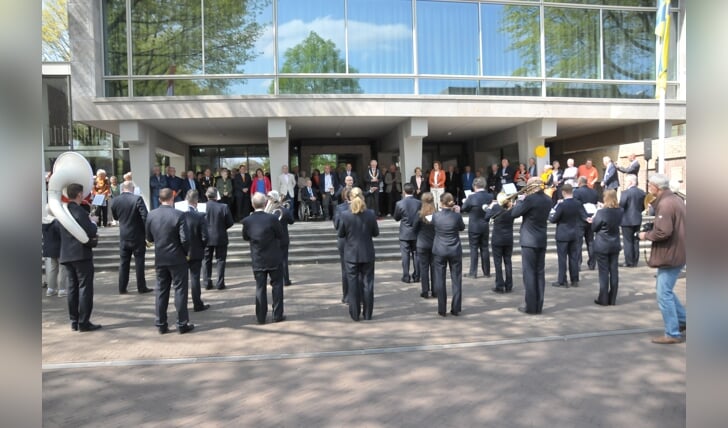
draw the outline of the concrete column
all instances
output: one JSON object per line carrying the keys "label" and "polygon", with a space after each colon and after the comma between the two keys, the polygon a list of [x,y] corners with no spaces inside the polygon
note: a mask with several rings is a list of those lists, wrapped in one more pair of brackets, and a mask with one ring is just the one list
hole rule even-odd
{"label": "concrete column", "polygon": [[422,167],[422,148],[423,138],[428,135],[428,123],[426,119],[422,118],[410,118],[401,124],[392,132],[384,138],[384,146],[397,147],[399,152],[400,170],[402,178],[403,184],[408,181],[410,176],[414,174],[414,168],[418,166]]}
{"label": "concrete column", "polygon": [[547,149],[547,156],[540,158],[536,157],[535,152],[536,147],[544,144],[546,138],[550,138],[556,136],[557,124],[555,119],[537,119],[537,120],[520,125],[516,129],[517,138],[519,150],[519,159],[523,162],[527,162],[527,159],[533,157],[536,161],[538,171],[541,172],[546,164],[550,163],[550,150]]}
{"label": "concrete column", "polygon": [[290,165],[288,165],[289,155],[289,144],[288,125],[286,119],[274,118],[268,119],[268,145],[270,164],[271,184],[273,190],[279,190],[279,177],[281,173],[281,167],[285,165],[289,166],[290,173]]}

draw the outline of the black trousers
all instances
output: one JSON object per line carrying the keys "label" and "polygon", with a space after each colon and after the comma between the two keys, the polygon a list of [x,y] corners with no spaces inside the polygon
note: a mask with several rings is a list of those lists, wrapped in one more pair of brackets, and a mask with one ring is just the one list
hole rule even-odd
{"label": "black trousers", "polygon": [[468,236],[470,252],[470,266],[469,275],[474,277],[477,273],[478,263],[478,256],[480,253],[480,259],[483,275],[490,275],[491,273],[490,265],[489,242],[489,233],[487,232],[480,233],[476,232],[468,232]]}
{"label": "black trousers", "polygon": [[284,314],[284,305],[283,282],[281,268],[267,270],[254,270],[253,272],[256,282],[256,316],[258,323],[265,323],[268,309],[267,288],[267,280],[269,276],[272,284],[272,302],[273,316],[274,320],[280,320]]}
{"label": "black trousers", "polygon": [[245,193],[241,192],[240,194],[236,194],[234,198],[235,210],[235,214],[234,218],[236,222],[238,222],[249,215],[251,211],[251,204],[250,197],[249,193]]}
{"label": "black trousers", "polygon": [[[492,251],[496,277],[495,282],[497,290],[511,291],[513,286],[512,275],[512,259],[513,245],[492,245]],[[505,276],[503,270],[503,265],[505,265]]]}
{"label": "black trousers", "polygon": [[365,200],[367,208],[372,209],[376,216],[380,216],[379,205],[380,192],[378,191],[372,193],[366,193]]}
{"label": "black trousers", "polygon": [[217,274],[216,287],[221,289],[225,284],[225,271],[227,251],[227,244],[222,245],[205,247],[204,264],[204,274],[203,276],[205,284],[209,286],[212,284],[212,261],[214,255],[215,257]]}
{"label": "black trousers", "polygon": [[157,277],[155,313],[156,317],[155,324],[158,327],[165,327],[168,325],[167,320],[167,311],[169,303],[170,290],[174,288],[174,303],[177,313],[177,327],[186,325],[189,321],[189,316],[187,307],[188,301],[188,267],[186,263],[177,265],[169,266],[156,266],[156,273]]}
{"label": "black trousers", "polygon": [[545,260],[546,248],[521,247],[522,265],[522,271],[525,293],[525,299],[526,311],[529,313],[541,313],[543,308],[545,285]]}
{"label": "black trousers", "polygon": [[584,229],[581,239],[578,245],[579,249],[578,262],[579,266],[581,266],[583,261],[582,258],[582,253],[583,243],[586,243],[588,257],[587,264],[590,269],[594,269],[596,265],[596,259],[594,258],[593,247],[594,234],[591,228],[591,225],[586,225]]}
{"label": "black trousers", "polygon": [[393,215],[394,213],[395,208],[396,204],[401,198],[401,192],[400,192],[393,190],[387,194],[388,198],[387,199],[387,214]]}
{"label": "black trousers", "polygon": [[572,283],[579,281],[579,257],[580,249],[578,246],[578,239],[569,241],[556,241],[557,245],[558,267],[558,274],[557,279],[560,284],[566,284],[567,280],[566,275],[568,261],[568,266],[569,278]]}
{"label": "black trousers", "polygon": [[445,313],[447,305],[446,276],[447,268],[449,265],[452,285],[452,294],[451,311],[455,313],[461,312],[462,308],[462,255],[449,257],[434,255],[434,268],[435,274],[434,283],[436,292],[438,297],[438,313]]}
{"label": "black trousers", "polygon": [[63,264],[67,275],[67,300],[69,313],[69,317],[72,323],[78,323],[79,326],[87,326],[90,322],[90,318],[93,308],[93,303],[94,289],[93,285],[94,275],[94,266],[92,260],[81,260]]}
{"label": "black trousers", "polygon": [[147,289],[145,275],[145,257],[146,247],[144,242],[138,243],[132,241],[120,241],[120,262],[118,284],[118,289],[120,293],[126,293],[129,279],[130,265],[132,255],[134,256],[136,279],[137,290]]}
{"label": "black trousers", "polygon": [[641,226],[637,225],[637,226],[621,226],[622,232],[625,264],[629,266],[637,266],[639,261],[639,239],[635,237],[635,233],[639,232]]}
{"label": "black trousers", "polygon": [[434,258],[431,248],[417,248],[417,251],[419,266],[421,289],[423,294],[429,293],[434,296],[438,294],[434,287],[434,279],[435,275],[434,268]]}
{"label": "black trousers", "polygon": [[322,193],[322,197],[321,202],[323,214],[325,220],[331,219],[333,215],[333,209],[335,209],[334,200],[333,196],[328,192],[324,192],[326,193]]}
{"label": "black trousers", "polygon": [[[410,279],[417,281],[420,277],[420,269],[417,252],[416,244],[416,240],[399,240],[402,260],[402,279],[409,281]],[[413,266],[413,272],[410,276],[410,262]]]}
{"label": "black trousers", "polygon": [[618,264],[619,252],[613,253],[595,253],[597,262],[599,277],[599,294],[597,300],[601,305],[616,305],[616,300],[619,280],[618,275]]}
{"label": "black trousers", "polygon": [[281,267],[281,272],[283,283],[286,285],[290,285],[289,268],[288,264],[289,256],[289,244],[282,244],[281,249],[283,256]]}
{"label": "black trousers", "polygon": [[363,314],[364,320],[371,320],[373,311],[374,289],[374,262],[359,263],[346,261],[346,266],[349,288],[348,293],[349,314],[354,321],[358,321]]}
{"label": "black trousers", "polygon": [[348,282],[348,276],[347,272],[346,263],[344,259],[344,246],[345,238],[337,238],[337,247],[339,252],[340,258],[340,263],[342,282],[342,299],[348,302],[348,291],[349,287]]}
{"label": "black trousers", "polygon": [[106,204],[99,206],[96,207],[95,214],[98,218],[100,223],[99,224],[104,226],[104,227],[108,226],[108,206],[109,205]]}
{"label": "black trousers", "polygon": [[189,260],[188,263],[189,272],[190,290],[194,308],[200,308],[204,306],[204,304],[201,298],[201,283],[200,279],[202,263],[201,259],[196,260]]}

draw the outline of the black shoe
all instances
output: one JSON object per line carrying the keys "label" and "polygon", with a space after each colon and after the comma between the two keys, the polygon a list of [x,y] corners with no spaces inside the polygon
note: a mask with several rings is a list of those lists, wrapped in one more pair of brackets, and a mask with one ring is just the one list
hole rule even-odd
{"label": "black shoe", "polygon": [[450,314],[454,316],[459,316],[459,312],[458,312],[452,310],[451,309]]}
{"label": "black shoe", "polygon": [[477,278],[477,274],[473,273],[467,273],[469,274],[464,274],[463,277],[467,278],[471,278],[475,279]]}
{"label": "black shoe", "polygon": [[214,288],[211,282],[206,285],[206,290],[212,290]]}
{"label": "black shoe", "polygon": [[431,297],[433,298],[437,298],[438,297],[437,293],[433,293],[435,292],[431,293]]}
{"label": "black shoe", "polygon": [[608,304],[603,304],[596,299],[595,298],[594,303],[601,306],[608,306]]}
{"label": "black shoe", "polygon": [[420,277],[412,277],[412,282],[415,283],[419,283],[420,281]]}
{"label": "black shoe", "polygon": [[347,298],[342,298],[341,301],[341,303],[346,304],[348,304],[347,300],[345,299]]}
{"label": "black shoe", "polygon": [[145,294],[153,291],[153,289],[145,287],[146,288],[140,289],[138,290],[138,294]]}
{"label": "black shoe", "polygon": [[165,326],[158,327],[158,330],[159,334],[165,334],[169,332],[169,330],[168,326],[165,325]]}
{"label": "black shoe", "polygon": [[588,266],[589,270],[593,271],[594,269],[595,271],[595,265],[590,265]]}
{"label": "black shoe", "polygon": [[291,286],[292,284],[292,282],[290,281],[286,281],[285,283],[284,281],[284,286]]}
{"label": "black shoe", "polygon": [[178,327],[178,332],[179,334],[183,334],[187,333],[191,331],[195,328],[194,324],[189,324],[189,323],[182,326]]}
{"label": "black shoe", "polygon": [[632,267],[632,265],[627,263],[622,263],[618,265],[621,267]]}
{"label": "black shoe", "polygon": [[120,289],[119,293],[120,295],[124,295],[128,294],[128,291],[126,290],[121,291]]}
{"label": "black shoe", "polygon": [[439,312],[438,310],[438,315],[440,315],[442,317],[446,317],[446,313],[444,312]]}
{"label": "black shoe", "polygon": [[572,281],[570,285],[572,287],[579,287],[579,281]]}
{"label": "black shoe", "polygon": [[217,287],[217,290],[222,290],[226,289],[226,287],[223,283],[223,285]]}
{"label": "black shoe", "polygon": [[84,325],[79,324],[78,329],[78,331],[83,332],[88,332],[100,329],[103,327],[99,324],[94,324],[89,322],[88,324]]}
{"label": "black shoe", "polygon": [[284,315],[279,318],[273,320],[274,323],[282,322],[286,320],[288,318]]}
{"label": "black shoe", "polygon": [[265,319],[263,320],[257,320],[257,323],[260,325],[266,324],[266,320]]}
{"label": "black shoe", "polygon": [[486,278],[491,278],[491,274],[489,273],[487,273],[483,276]]}
{"label": "black shoe", "polygon": [[194,312],[201,312],[206,310],[210,308],[210,304],[204,304],[201,306],[197,306],[193,308]]}
{"label": "black shoe", "polygon": [[371,319],[372,321],[372,316],[370,315],[368,316],[363,316],[364,320],[370,321]]}
{"label": "black shoe", "polygon": [[504,294],[506,291],[505,289],[496,287],[491,289],[493,290],[492,291],[496,293]]}
{"label": "black shoe", "polygon": [[506,288],[504,292],[507,293],[512,293],[513,289],[512,291],[512,288]]}
{"label": "black shoe", "polygon": [[411,283],[410,278],[406,277],[402,277],[401,280],[401,282],[406,283]]}
{"label": "black shoe", "polygon": [[72,321],[71,326],[72,331],[78,331],[78,324],[77,322],[73,322]]}
{"label": "black shoe", "polygon": [[551,286],[562,288],[569,288],[568,284],[564,283],[565,284],[562,284],[558,282],[552,282]]}
{"label": "black shoe", "polygon": [[526,314],[532,315],[540,313],[541,312],[529,312],[525,306],[520,306],[519,308],[518,306],[518,311],[519,311]]}
{"label": "black shoe", "polygon": [[425,299],[429,298],[429,297],[428,293],[424,292],[425,293],[420,293],[420,297],[425,298]]}

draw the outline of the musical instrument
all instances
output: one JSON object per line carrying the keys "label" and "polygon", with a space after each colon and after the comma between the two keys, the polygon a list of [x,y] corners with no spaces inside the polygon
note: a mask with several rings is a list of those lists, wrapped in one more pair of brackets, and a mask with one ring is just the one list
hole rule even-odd
{"label": "musical instrument", "polygon": [[510,206],[514,200],[518,199],[521,195],[528,196],[540,190],[543,190],[543,182],[534,182],[529,185],[527,185],[517,192],[510,195],[506,195],[506,194],[502,192],[497,195],[497,200],[500,205],[505,208],[508,208],[507,205]]}
{"label": "musical instrument", "polygon": [[281,198],[278,191],[272,190],[266,196],[267,200],[266,204],[264,208],[264,212],[275,215],[280,221],[283,215],[283,209],[281,208],[290,209],[290,204],[289,200],[281,202]]}
{"label": "musical instrument", "polygon": [[89,243],[89,238],[84,230],[76,221],[70,213],[67,206],[62,200],[64,196],[68,198],[66,190],[68,185],[75,183],[79,184],[83,186],[84,198],[90,194],[93,188],[93,172],[91,166],[84,156],[76,152],[63,152],[56,160],[53,167],[53,172],[48,182],[48,208],[52,214],[56,217],[64,228],[79,241],[84,244]]}
{"label": "musical instrument", "polygon": [[644,211],[649,211],[651,203],[657,198],[654,194],[648,192],[645,197],[644,202]]}

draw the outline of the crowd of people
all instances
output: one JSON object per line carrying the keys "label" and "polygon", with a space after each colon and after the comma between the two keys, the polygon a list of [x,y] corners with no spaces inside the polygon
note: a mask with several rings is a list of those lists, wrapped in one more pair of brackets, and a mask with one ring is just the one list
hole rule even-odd
{"label": "crowd of people", "polygon": [[[555,223],[558,270],[554,288],[579,287],[582,249],[586,242],[589,270],[598,268],[599,292],[593,303],[603,306],[616,305],[619,280],[619,256],[624,248],[623,268],[639,266],[639,240],[653,241],[648,266],[657,268],[658,303],[665,322],[665,334],[654,343],[680,343],[686,326],[685,309],[672,291],[685,262],[685,201],[671,190],[668,177],[657,173],[649,178],[648,190],[654,202],[645,205],[646,193],[638,188],[634,157],[623,169],[604,156],[602,180],[590,160],[577,168],[571,158],[563,172],[556,160],[537,173],[534,158],[514,169],[506,158],[493,166],[487,177],[467,166],[459,176],[452,165],[445,170],[437,160],[428,173],[417,167],[409,181],[404,182],[395,164],[382,170],[374,159],[360,176],[348,165],[338,172],[329,166],[309,177],[281,169],[278,189],[272,189],[270,178],[259,168],[251,178],[243,165],[232,173],[223,167],[217,177],[208,169],[198,175],[188,170],[186,180],[176,176],[174,167],[167,167],[166,176],[155,166],[150,182],[153,209],[149,212],[129,173],[120,186],[99,169],[90,196],[104,195],[106,203],[97,206],[93,216],[84,202],[85,189],[75,182],[67,187],[68,211],[89,237],[89,242],[98,242],[97,226],[118,222],[120,247],[119,294],[127,294],[131,256],[135,259],[137,293],[154,291],[146,286],[144,259],[147,247],[154,246],[156,277],[156,326],[161,334],[168,333],[167,310],[170,293],[173,289],[179,334],[194,330],[187,309],[189,288],[195,313],[209,309],[202,299],[202,282],[208,289],[224,290],[228,231],[236,222],[242,222],[242,238],[250,243],[253,276],[256,284],[256,316],[259,323],[267,322],[267,284],[272,285],[273,322],[285,321],[283,287],[292,284],[288,270],[289,225],[294,223],[296,203],[307,204],[325,220],[332,220],[340,256],[342,296],[354,321],[373,319],[375,272],[373,238],[379,234],[377,218],[389,213],[399,224],[399,239],[402,258],[402,282],[421,284],[421,298],[437,298],[437,315],[447,316],[447,269],[452,287],[449,315],[458,316],[462,311],[462,279],[495,276],[493,293],[513,292],[512,260],[514,244],[514,221],[520,218],[520,248],[524,302],[517,310],[532,315],[543,313],[548,222]],[[82,243],[49,214],[43,223],[43,246],[49,295],[62,291],[68,300],[72,329],[88,332],[102,327],[89,321],[93,306],[93,244]],[[468,216],[469,268],[464,276],[460,232],[465,230],[464,214]],[[641,230],[644,211],[656,215],[652,229]],[[625,173],[626,189],[617,197],[618,171]],[[175,210],[175,202],[186,200],[187,211]],[[512,182],[519,191],[509,194],[502,191]],[[205,202],[204,213],[196,210],[200,202]],[[271,204],[276,206],[275,214],[267,211]],[[213,279],[213,257],[217,270]]]}

